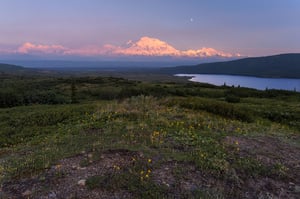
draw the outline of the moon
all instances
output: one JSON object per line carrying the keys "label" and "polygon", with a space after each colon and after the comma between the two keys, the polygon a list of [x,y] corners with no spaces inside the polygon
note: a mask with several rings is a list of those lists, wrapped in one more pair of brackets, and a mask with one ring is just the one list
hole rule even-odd
{"label": "moon", "polygon": [[193,22],[195,20],[192,18],[190,18],[190,22]]}

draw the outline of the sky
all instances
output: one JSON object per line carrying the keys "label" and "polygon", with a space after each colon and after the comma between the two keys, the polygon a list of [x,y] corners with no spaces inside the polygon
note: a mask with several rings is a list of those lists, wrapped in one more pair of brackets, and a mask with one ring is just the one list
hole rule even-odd
{"label": "sky", "polygon": [[[206,56],[212,53],[202,52],[210,48],[209,52],[216,51],[213,55],[248,56],[260,56],[284,53],[300,53],[300,0],[253,0],[249,1],[233,0],[93,0],[1,0],[0,9],[0,54],[19,54],[33,54],[37,53],[69,55],[89,55],[94,56],[112,54],[117,55],[136,52],[141,52],[141,50],[150,49],[152,55],[166,54],[166,51],[178,56],[201,55]],[[146,43],[141,44],[141,38],[149,38]],[[162,54],[159,49],[164,50]],[[140,42],[138,46],[136,42]]]}

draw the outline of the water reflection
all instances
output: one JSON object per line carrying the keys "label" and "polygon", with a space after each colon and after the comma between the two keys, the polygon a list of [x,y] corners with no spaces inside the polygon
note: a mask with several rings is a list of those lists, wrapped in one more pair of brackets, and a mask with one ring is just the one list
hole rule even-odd
{"label": "water reflection", "polygon": [[225,84],[228,86],[238,86],[259,89],[259,90],[272,89],[293,90],[300,92],[300,79],[277,78],[263,78],[244,76],[222,75],[200,74],[178,74],[175,76],[183,76],[192,77],[189,81],[207,83],[220,86]]}

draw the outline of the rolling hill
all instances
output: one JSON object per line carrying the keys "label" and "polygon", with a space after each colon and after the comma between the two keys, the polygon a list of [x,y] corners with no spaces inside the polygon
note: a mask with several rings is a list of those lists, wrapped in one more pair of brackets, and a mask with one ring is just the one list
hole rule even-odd
{"label": "rolling hill", "polygon": [[179,66],[170,68],[162,68],[161,71],[165,73],[177,74],[181,73],[186,74],[218,74],[235,75],[256,76],[261,77],[284,78],[300,78],[300,53],[296,53],[294,54],[283,54],[271,56],[261,57],[246,58],[237,60],[222,62],[208,63],[196,65],[183,66]]}

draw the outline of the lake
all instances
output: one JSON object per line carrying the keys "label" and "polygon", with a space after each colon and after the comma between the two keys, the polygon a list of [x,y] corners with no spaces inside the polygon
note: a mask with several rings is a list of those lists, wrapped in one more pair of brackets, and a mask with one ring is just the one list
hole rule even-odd
{"label": "lake", "polygon": [[265,90],[266,88],[271,89],[293,90],[300,92],[300,79],[278,78],[263,78],[246,76],[224,75],[202,74],[177,74],[174,76],[182,76],[191,77],[190,81],[207,83],[219,86],[224,85],[224,83],[228,86],[238,86],[258,89],[259,90]]}

